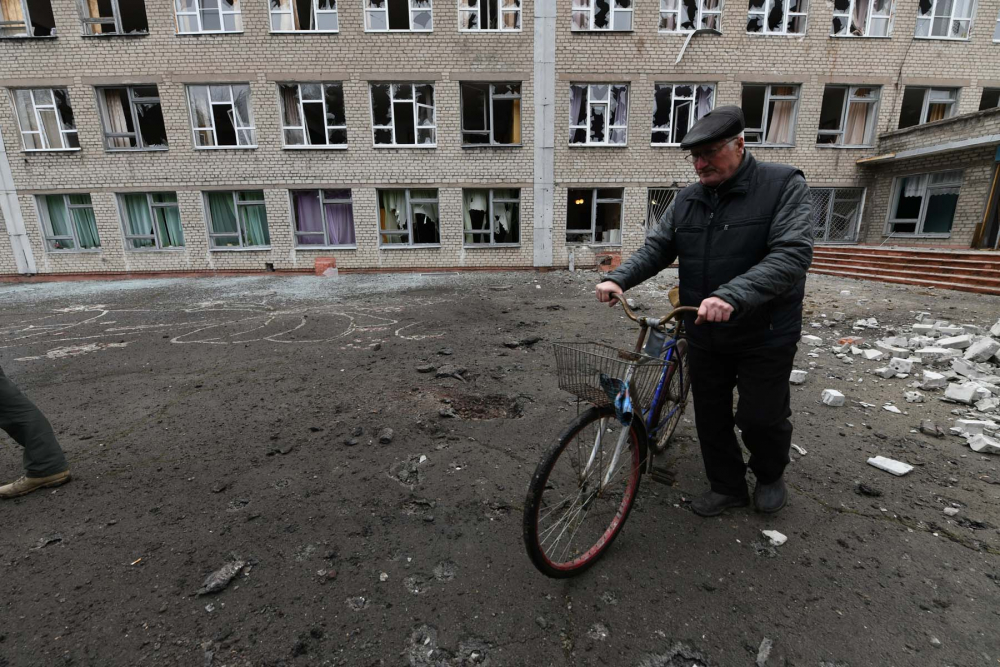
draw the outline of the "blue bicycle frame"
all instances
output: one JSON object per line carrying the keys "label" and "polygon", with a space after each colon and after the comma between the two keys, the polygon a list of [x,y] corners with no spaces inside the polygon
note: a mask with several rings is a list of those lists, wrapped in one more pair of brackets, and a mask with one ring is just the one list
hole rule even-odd
{"label": "blue bicycle frame", "polygon": [[[676,411],[680,409],[680,404],[675,405],[666,416],[662,416],[658,424],[653,425],[653,418],[666,390],[666,381],[676,348],[677,338],[671,338],[664,342],[663,358],[667,362],[663,367],[663,371],[657,385],[652,401],[644,414],[646,430],[649,440],[655,442],[662,428],[671,418]],[[683,386],[683,365],[678,364],[678,371],[681,375],[681,386]]]}

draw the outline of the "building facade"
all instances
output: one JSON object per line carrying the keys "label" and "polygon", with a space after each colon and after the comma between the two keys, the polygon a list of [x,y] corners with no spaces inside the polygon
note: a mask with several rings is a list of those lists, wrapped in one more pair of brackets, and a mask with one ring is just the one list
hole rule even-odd
{"label": "building facade", "polygon": [[[0,0],[0,209],[8,238],[0,240],[0,274],[102,274],[219,271],[312,271],[317,258],[334,258],[346,270],[437,270],[581,266],[636,248],[676,189],[692,181],[694,171],[677,145],[689,125],[714,105],[742,104],[748,121],[747,141],[758,159],[796,164],[813,188],[819,242],[970,247],[987,218],[995,170],[988,133],[1000,95],[1000,41],[995,41],[1000,0],[961,4],[904,0],[764,1],[674,0],[637,4],[629,0],[460,0],[456,3],[407,0]],[[944,145],[965,139],[963,132],[980,132],[971,158]],[[912,146],[939,147],[910,159],[894,159]]]}

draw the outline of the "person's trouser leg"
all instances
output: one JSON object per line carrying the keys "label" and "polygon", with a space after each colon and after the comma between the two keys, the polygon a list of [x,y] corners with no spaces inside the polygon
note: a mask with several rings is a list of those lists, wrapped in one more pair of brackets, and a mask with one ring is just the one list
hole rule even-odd
{"label": "person's trouser leg", "polygon": [[68,468],[64,453],[57,440],[50,423],[44,415],[6,376],[0,368],[0,428],[6,432],[19,444],[24,448],[23,461],[26,477],[44,477],[62,472]]}
{"label": "person's trouser leg", "polygon": [[734,430],[735,422],[733,412],[733,391],[736,386],[738,365],[732,355],[717,354],[689,344],[689,358],[696,426],[706,473],[712,490],[723,495],[744,497],[748,495],[745,481],[746,467]]}
{"label": "person's trouser leg", "polygon": [[787,346],[755,349],[738,355],[737,387],[739,392],[739,400],[735,420],[741,430],[743,443],[751,454],[748,464],[760,484],[770,484],[780,479],[788,462],[792,435],[789,377],[793,367],[797,344]]}

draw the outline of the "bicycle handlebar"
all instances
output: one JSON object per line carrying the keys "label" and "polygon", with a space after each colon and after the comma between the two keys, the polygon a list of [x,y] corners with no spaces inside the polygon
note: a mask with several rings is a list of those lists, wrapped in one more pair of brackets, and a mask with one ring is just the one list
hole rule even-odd
{"label": "bicycle handlebar", "polygon": [[698,307],[681,306],[674,309],[668,314],[660,319],[637,316],[629,306],[623,294],[612,293],[611,297],[617,299],[622,306],[627,316],[633,321],[643,326],[652,327],[661,327],[671,320],[685,313],[698,313]]}

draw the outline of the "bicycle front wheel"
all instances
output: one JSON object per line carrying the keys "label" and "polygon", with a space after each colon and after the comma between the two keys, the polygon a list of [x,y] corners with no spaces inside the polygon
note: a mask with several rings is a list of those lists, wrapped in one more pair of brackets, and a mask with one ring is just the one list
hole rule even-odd
{"label": "bicycle front wheel", "polygon": [[613,408],[590,408],[573,421],[538,466],[530,482],[524,511],[523,532],[527,552],[535,566],[545,575],[555,578],[571,577],[581,573],[590,567],[603,555],[622,529],[637,495],[641,474],[641,453],[638,433],[634,428],[625,427],[616,420]]}

